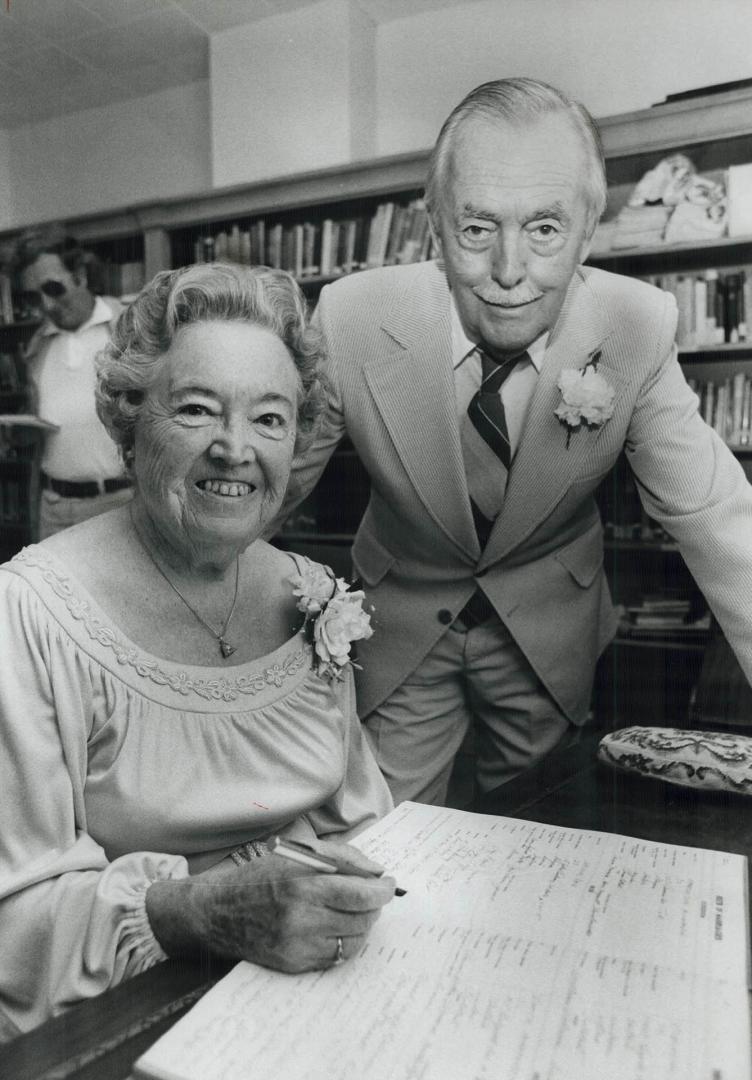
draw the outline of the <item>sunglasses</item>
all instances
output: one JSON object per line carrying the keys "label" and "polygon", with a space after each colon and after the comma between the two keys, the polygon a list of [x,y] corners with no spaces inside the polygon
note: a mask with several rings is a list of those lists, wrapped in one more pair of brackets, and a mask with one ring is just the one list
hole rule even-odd
{"label": "sunglasses", "polygon": [[59,281],[50,279],[43,282],[39,285],[39,291],[49,298],[53,299],[57,299],[65,295],[68,290],[66,285]]}
{"label": "sunglasses", "polygon": [[43,295],[52,300],[57,300],[64,296],[68,291],[68,287],[62,282],[52,279],[48,279],[41,283],[37,289],[28,289],[24,291],[27,302],[36,306],[40,304]]}

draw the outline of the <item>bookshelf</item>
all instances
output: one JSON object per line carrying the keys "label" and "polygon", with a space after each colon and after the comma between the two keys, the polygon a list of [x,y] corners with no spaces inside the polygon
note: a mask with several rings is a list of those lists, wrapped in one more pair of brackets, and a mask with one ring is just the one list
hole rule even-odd
{"label": "bookshelf", "polygon": [[[67,228],[108,265],[142,261],[147,281],[156,271],[213,255],[254,260],[259,252],[268,263],[285,257],[313,304],[322,285],[369,262],[369,239],[380,214],[380,249],[371,252],[370,261],[408,261],[431,254],[416,222],[428,156],[424,150],[405,154],[123,208],[66,222]],[[689,610],[699,621],[691,632],[656,626],[620,635],[615,647],[656,668],[640,682],[665,684],[673,705],[666,715],[681,715],[704,651],[703,602],[673,543],[644,521],[626,472],[618,467],[602,489],[607,568],[616,602],[633,609],[664,588],[689,602]],[[701,98],[690,98],[599,120],[607,162],[609,201],[605,219],[615,218],[638,179],[670,152],[686,153],[701,174],[752,161],[752,89],[740,88]],[[368,498],[368,479],[350,445],[336,451],[316,491],[288,524],[279,541],[327,559],[340,572],[347,571],[350,542]],[[752,235],[607,250],[596,249],[589,262],[605,269],[676,285],[679,278],[707,282],[745,270],[748,284],[752,283]],[[728,385],[733,414],[734,378],[742,375],[752,383],[752,325],[746,336],[699,337],[694,326],[680,343],[680,358],[688,377],[696,379],[699,388]],[[747,472],[752,476],[752,450],[738,440],[734,447]],[[411,228],[406,223],[411,212],[416,244],[403,246]],[[675,703],[668,685],[683,687]],[[752,298],[747,299],[747,317],[752,324]],[[747,384],[738,381],[744,402]]]}
{"label": "bookshelf", "polygon": [[[41,446],[41,433],[32,427],[12,427],[0,423],[0,562],[9,559],[19,548],[35,539],[37,528],[37,511],[39,491],[39,462]],[[37,322],[29,318],[0,324],[0,415],[29,413],[30,403],[25,367],[21,357],[22,348],[36,329]]]}
{"label": "bookshelf", "polygon": [[[700,677],[705,652],[712,633],[712,620],[702,595],[685,566],[675,543],[644,515],[629,470],[622,460],[598,493],[606,535],[606,568],[614,599],[622,613],[617,637],[600,664],[596,694],[616,723],[630,723],[658,714],[674,725],[686,724],[693,692]],[[677,349],[684,373],[700,400],[701,414],[733,451],[752,479],[752,327],[746,320],[752,316],[752,238],[723,238],[708,243],[651,246],[644,249],[602,253],[589,259],[592,265],[642,278],[675,294],[679,311]]]}

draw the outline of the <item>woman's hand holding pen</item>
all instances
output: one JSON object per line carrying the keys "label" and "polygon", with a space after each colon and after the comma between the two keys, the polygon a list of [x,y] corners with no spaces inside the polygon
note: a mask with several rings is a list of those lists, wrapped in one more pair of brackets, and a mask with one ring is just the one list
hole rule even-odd
{"label": "woman's hand holding pen", "polygon": [[275,854],[266,855],[239,866],[224,865],[184,880],[155,882],[147,891],[146,910],[156,938],[169,955],[207,949],[218,955],[248,960],[282,971],[297,972],[328,967],[357,953],[384,905],[395,895],[395,881],[382,875],[384,869],[349,844],[317,840],[316,851],[349,865],[367,876],[338,873],[322,873]]}

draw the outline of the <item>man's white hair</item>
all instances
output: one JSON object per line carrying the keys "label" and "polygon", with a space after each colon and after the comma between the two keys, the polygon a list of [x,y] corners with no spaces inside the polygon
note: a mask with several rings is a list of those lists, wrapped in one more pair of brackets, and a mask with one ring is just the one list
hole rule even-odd
{"label": "man's white hair", "polygon": [[475,88],[456,106],[443,124],[430,158],[426,189],[426,201],[433,216],[440,205],[446,165],[455,133],[466,119],[478,117],[520,126],[546,115],[555,114],[564,116],[582,145],[588,164],[584,180],[588,209],[588,237],[592,234],[606,205],[607,189],[604,158],[601,140],[596,124],[585,107],[548,84],[529,78],[511,78],[490,81]]}

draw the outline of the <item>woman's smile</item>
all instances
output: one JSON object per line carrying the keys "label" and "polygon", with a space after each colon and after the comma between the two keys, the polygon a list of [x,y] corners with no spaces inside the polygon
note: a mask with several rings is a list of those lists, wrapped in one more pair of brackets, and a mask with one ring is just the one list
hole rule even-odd
{"label": "woman's smile", "polygon": [[215,496],[236,498],[246,496],[256,490],[256,486],[249,483],[223,479],[209,479],[198,481],[196,485],[203,493]]}

